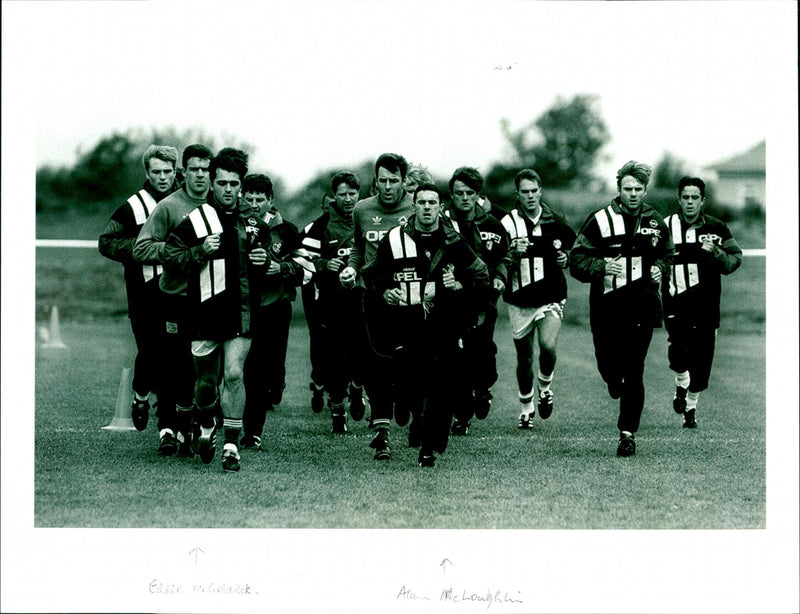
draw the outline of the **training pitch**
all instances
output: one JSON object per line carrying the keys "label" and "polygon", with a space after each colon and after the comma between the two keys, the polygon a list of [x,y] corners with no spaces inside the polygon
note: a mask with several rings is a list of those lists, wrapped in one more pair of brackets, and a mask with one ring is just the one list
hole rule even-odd
{"label": "training pitch", "polygon": [[[615,456],[617,404],[609,398],[595,367],[590,332],[584,325],[567,323],[562,330],[554,384],[556,410],[546,422],[537,417],[531,431],[518,431],[514,354],[506,317],[501,317],[496,334],[500,378],[493,390],[495,399],[488,419],[474,422],[467,437],[454,437],[432,470],[416,466],[417,450],[407,447],[407,428],[392,427],[392,460],[373,461],[366,421],[349,422],[346,435],[331,434],[329,411],[314,415],[310,409],[308,339],[303,319],[296,313],[290,336],[287,388],[282,404],[267,416],[262,451],[243,451],[241,473],[223,474],[219,455],[207,466],[198,459],[158,457],[154,415],[145,432],[114,432],[101,429],[113,419],[122,368],[132,364],[133,341],[126,317],[60,323],[66,350],[37,347],[35,367],[35,527],[179,527],[499,529],[760,529],[766,524],[765,465],[765,341],[762,322],[744,326],[722,322],[709,390],[701,395],[697,430],[685,429],[671,406],[673,384],[667,365],[665,331],[655,331],[645,371],[646,403],[634,458]],[[741,284],[752,285],[743,274]]]}

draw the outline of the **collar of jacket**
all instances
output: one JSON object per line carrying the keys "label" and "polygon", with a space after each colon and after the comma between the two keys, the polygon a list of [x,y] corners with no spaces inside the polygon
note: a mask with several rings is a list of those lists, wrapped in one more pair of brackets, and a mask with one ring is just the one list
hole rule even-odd
{"label": "collar of jacket", "polygon": [[[478,204],[476,203],[472,220],[463,220],[477,225],[484,222],[489,217],[489,213]],[[451,219],[455,219],[459,223],[463,223],[463,221],[459,219],[459,215],[456,213],[456,209],[451,206],[444,213],[445,216]]]}
{"label": "collar of jacket", "polygon": [[272,206],[265,212],[263,220],[272,228],[279,225],[283,223],[284,221],[281,214],[275,206]]}
{"label": "collar of jacket", "polygon": [[618,213],[632,217],[636,217],[640,215],[644,215],[651,214],[654,210],[651,206],[644,202],[637,213],[632,213],[626,210],[622,205],[619,199],[619,197],[615,197],[612,201],[611,205],[613,210]]}
{"label": "collar of jacket", "polygon": [[[546,203],[540,202],[541,213],[539,218],[538,223],[550,223],[555,221],[555,217],[552,211]],[[520,207],[515,207],[521,217],[529,221],[534,222]]]}
{"label": "collar of jacket", "polygon": [[167,192],[163,193],[157,191],[147,179],[143,185],[143,189],[151,195],[157,203],[176,191],[176,186],[174,182],[172,186]]}
{"label": "collar of jacket", "polygon": [[335,221],[351,227],[353,226],[353,222],[352,213],[349,217],[340,212],[335,205],[331,205],[330,209],[325,213],[329,216],[329,221]]}
{"label": "collar of jacket", "polygon": [[677,213],[681,221],[691,227],[703,226],[706,222],[705,215],[702,210],[699,215],[695,221],[690,223],[685,218],[682,209],[679,209]]}
{"label": "collar of jacket", "polygon": [[[439,219],[439,228],[443,230],[445,238],[445,244],[451,244],[461,239],[460,235],[455,229],[449,217],[440,214]],[[413,238],[415,232],[420,232],[415,227],[416,214],[412,214],[402,228],[404,232]]]}

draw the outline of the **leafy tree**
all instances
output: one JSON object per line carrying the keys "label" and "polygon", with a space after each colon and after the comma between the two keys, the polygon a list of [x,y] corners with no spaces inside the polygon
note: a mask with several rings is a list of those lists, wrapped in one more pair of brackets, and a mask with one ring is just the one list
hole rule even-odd
{"label": "leafy tree", "polygon": [[685,162],[666,150],[654,166],[652,183],[654,187],[673,190],[677,190],[680,179],[688,174]]}
{"label": "leafy tree", "polygon": [[567,100],[559,96],[551,107],[536,119],[515,131],[511,129],[507,119],[501,120],[501,130],[515,154],[515,162],[521,167],[531,167],[538,171],[548,187],[591,187],[597,181],[592,172],[601,148],[609,141],[610,135],[604,120],[596,108],[599,96],[590,94],[578,94]]}
{"label": "leafy tree", "polygon": [[[76,206],[86,209],[115,205],[141,187],[145,177],[140,156],[150,144],[172,145],[177,148],[180,155],[185,147],[194,143],[203,143],[215,152],[220,148],[218,139],[206,133],[202,128],[192,127],[180,131],[172,126],[148,129],[138,128],[115,132],[102,138],[87,152],[78,151],[78,160],[73,167],[46,167],[36,170],[36,210],[65,209]],[[223,134],[221,141],[227,146],[238,147],[252,155],[255,150],[253,145]],[[279,179],[273,177],[276,187],[276,196],[283,188]]]}

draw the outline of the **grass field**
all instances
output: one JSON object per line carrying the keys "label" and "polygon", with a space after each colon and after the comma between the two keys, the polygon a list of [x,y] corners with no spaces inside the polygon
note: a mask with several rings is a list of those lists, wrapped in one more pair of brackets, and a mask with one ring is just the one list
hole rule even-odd
{"label": "grass field", "polygon": [[404,445],[408,428],[393,427],[393,459],[383,464],[372,460],[366,422],[350,423],[347,435],[331,435],[329,417],[309,410],[307,337],[302,320],[297,316],[290,336],[288,386],[282,405],[266,420],[263,452],[244,452],[240,474],[223,474],[218,457],[208,466],[195,459],[157,457],[154,419],[145,433],[101,431],[112,419],[122,366],[131,364],[132,338],[125,316],[92,319],[64,318],[60,330],[69,350],[36,349],[35,520],[36,527],[188,527],[610,529],[752,529],[765,527],[765,409],[764,258],[749,258],[739,272],[724,281],[723,322],[709,390],[701,396],[697,431],[685,430],[671,408],[672,383],[666,363],[666,334],[657,330],[650,349],[645,377],[647,400],[634,458],[616,458],[616,403],[610,400],[596,370],[586,318],[586,288],[571,282],[567,324],[562,331],[555,384],[556,410],[548,421],[536,420],[533,431],[518,431],[513,352],[506,319],[501,317],[496,334],[500,375],[492,411],[486,421],[475,421],[468,437],[454,438],[432,471],[416,467],[417,451]]}

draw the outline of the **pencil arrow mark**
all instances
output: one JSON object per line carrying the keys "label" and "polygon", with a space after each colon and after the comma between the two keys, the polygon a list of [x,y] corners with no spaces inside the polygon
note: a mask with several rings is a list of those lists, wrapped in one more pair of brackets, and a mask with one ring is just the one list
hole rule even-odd
{"label": "pencil arrow mark", "polygon": [[195,565],[197,565],[199,556],[199,554],[204,553],[204,551],[200,548],[198,547],[194,547],[189,553],[190,555],[194,554],[195,558]]}
{"label": "pencil arrow mark", "polygon": [[443,575],[446,575],[447,565],[454,565],[449,559],[445,558],[444,558],[440,564],[443,570]]}

